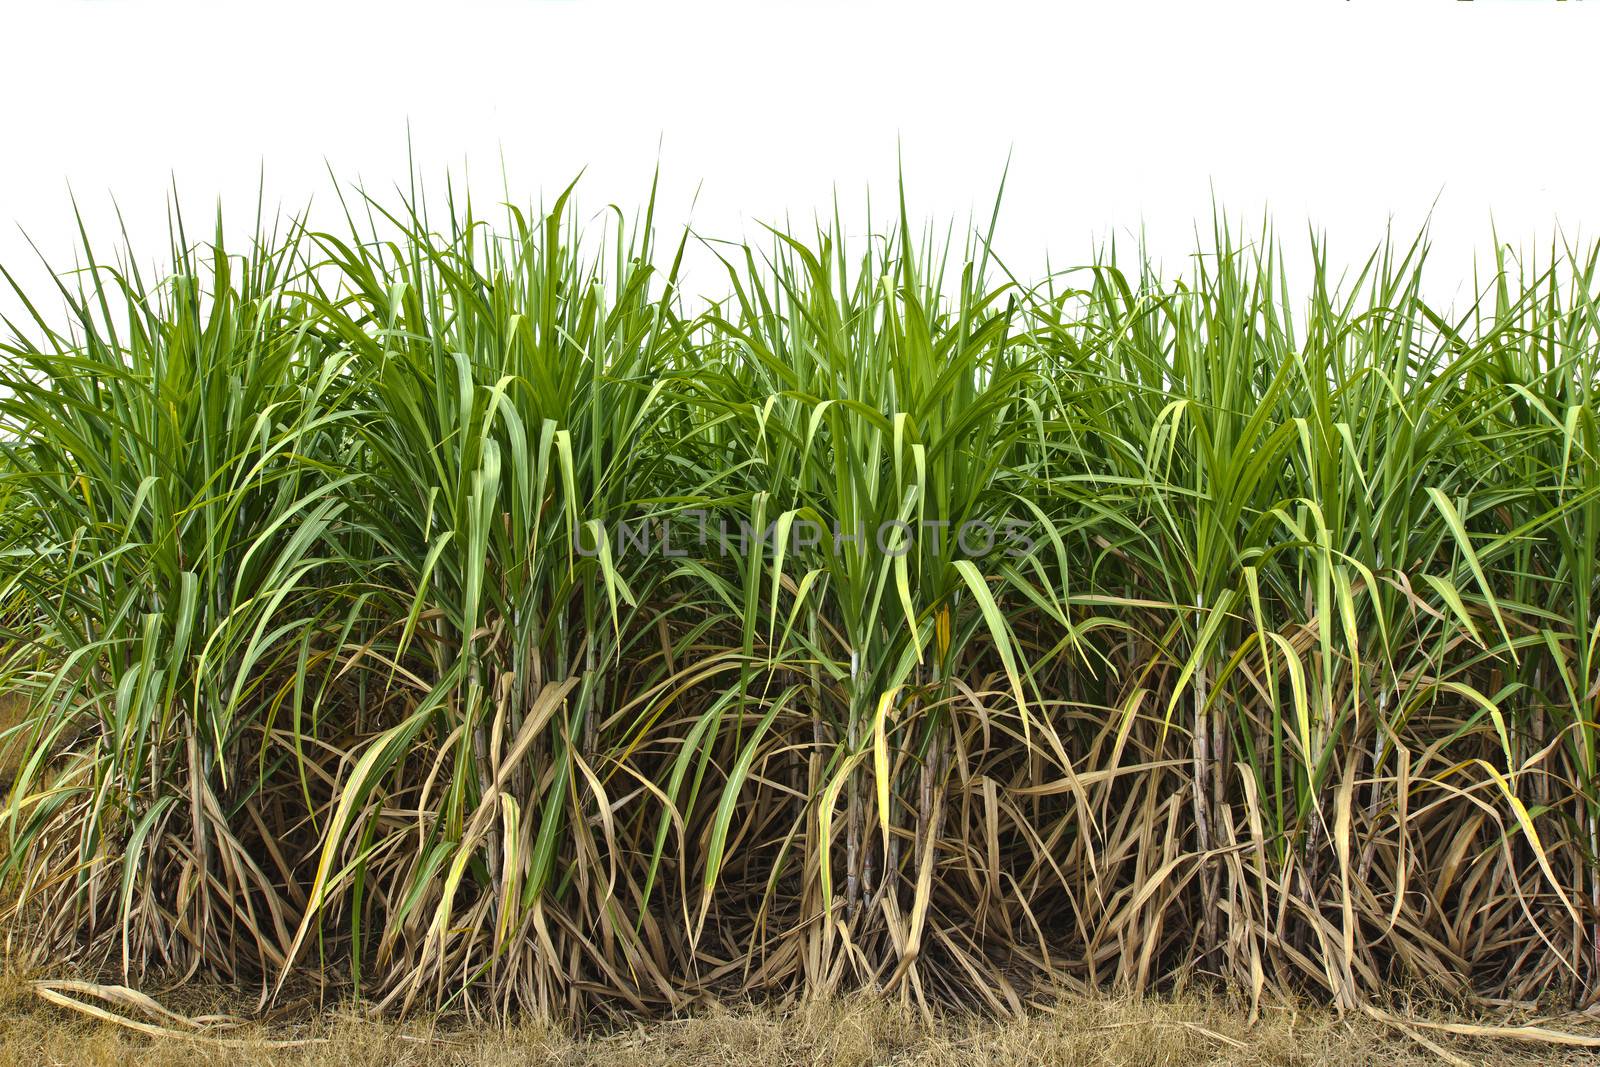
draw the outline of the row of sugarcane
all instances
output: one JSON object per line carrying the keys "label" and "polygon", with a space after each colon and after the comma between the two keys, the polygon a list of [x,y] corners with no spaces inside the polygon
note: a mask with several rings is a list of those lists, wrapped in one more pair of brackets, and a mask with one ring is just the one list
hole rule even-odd
{"label": "row of sugarcane", "polygon": [[[19,943],[135,984],[198,976],[258,986],[264,1002],[310,984],[360,997],[378,1010],[581,1018],[679,1012],[711,998],[826,995],[867,988],[933,1005],[1016,1012],[1061,989],[1149,989],[1206,980],[1249,995],[1309,994],[1345,1007],[1419,987],[1479,1002],[1591,1001],[1600,990],[1600,783],[1597,777],[1600,297],[1594,250],[1560,247],[1529,261],[1502,250],[1464,308],[1423,299],[1423,245],[1387,245],[1339,276],[1316,243],[1297,286],[1270,232],[1242,243],[1225,224],[1178,279],[1105,255],[1032,284],[1016,280],[990,253],[990,229],[942,242],[905,217],[853,248],[836,222],[758,245],[658,240],[653,219],[580,228],[568,191],[547,210],[480,215],[357,196],[339,228],[288,221],[239,253],[176,228],[160,275],[93,254],[50,295],[23,291],[0,360],[0,605],[4,687],[26,705],[8,740],[22,754],[0,821]],[[698,249],[725,270],[720,299],[686,295],[680,265]]]}

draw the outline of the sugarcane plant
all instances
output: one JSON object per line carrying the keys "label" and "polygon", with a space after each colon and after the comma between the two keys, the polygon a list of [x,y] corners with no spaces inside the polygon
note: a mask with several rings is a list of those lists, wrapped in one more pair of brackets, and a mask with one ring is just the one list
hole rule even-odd
{"label": "sugarcane plant", "polygon": [[[710,998],[882,991],[921,1004],[1022,1011],[1034,990],[1217,983],[1253,998],[1290,990],[1351,1008],[1402,989],[1519,1002],[1600,995],[1600,782],[1597,778],[1600,252],[1563,245],[1526,257],[1498,245],[1461,300],[1435,302],[1426,237],[1384,244],[1343,272],[1319,235],[1301,259],[1281,235],[1217,220],[1192,262],[1169,278],[1148,255],[1107,246],[1078,265],[1022,280],[994,252],[994,212],[963,231],[914,223],[904,193],[860,235],[846,213],[734,243],[686,230],[662,238],[655,207],[581,216],[573,188],[533,209],[413,185],[393,197],[342,189],[331,208],[236,238],[222,219],[193,241],[176,209],[165,264],[154,272],[127,246],[108,263],[88,243],[49,295],[15,281],[0,362],[0,688],[23,712],[0,746],[19,755],[0,820],[16,941],[132,983],[201,974],[254,984],[265,1003],[311,984],[395,1014],[427,1009],[567,1019],[679,1011]],[[709,298],[685,291],[688,263],[708,265]]]}

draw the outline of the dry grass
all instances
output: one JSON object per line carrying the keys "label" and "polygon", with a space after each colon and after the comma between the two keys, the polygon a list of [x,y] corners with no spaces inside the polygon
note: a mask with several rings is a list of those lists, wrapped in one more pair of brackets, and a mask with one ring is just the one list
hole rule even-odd
{"label": "dry grass", "polygon": [[[538,1064],[602,1067],[731,1065],[861,1067],[902,1064],[954,1067],[967,1064],[1156,1066],[1173,1064],[1286,1065],[1528,1064],[1593,1063],[1593,1051],[1497,1039],[1440,1034],[1427,1026],[1461,1020],[1423,1012],[1404,1027],[1361,1017],[1343,1019],[1327,1008],[1285,1004],[1268,1005],[1253,1023],[1240,1003],[1204,996],[1063,998],[1017,1021],[955,1016],[926,1021],[910,1007],[867,996],[787,1007],[711,1008],[696,1015],[583,1037],[539,1025],[473,1028],[436,1018],[380,1023],[349,1009],[281,1015],[274,1021],[210,1025],[203,1039],[153,1036],[44,1003],[26,977],[10,973],[0,979],[0,1065],[185,1065],[262,1064],[355,1067],[505,1067]],[[185,1008],[199,1012],[227,1006],[229,997],[188,988],[182,994]],[[1587,1027],[1568,1018],[1562,1029],[1577,1034]]]}
{"label": "dry grass", "polygon": [[7,736],[7,732],[21,723],[27,713],[26,701],[14,693],[0,693],[0,777],[10,781],[21,763],[26,738],[19,735]]}

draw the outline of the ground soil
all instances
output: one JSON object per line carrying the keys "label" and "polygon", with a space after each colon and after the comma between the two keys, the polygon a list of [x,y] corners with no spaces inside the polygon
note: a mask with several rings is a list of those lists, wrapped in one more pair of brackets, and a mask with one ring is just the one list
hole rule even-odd
{"label": "ground soil", "polygon": [[[189,991],[179,998],[191,1015],[165,1016],[69,988],[72,998],[114,1017],[107,1019],[45,1001],[34,979],[14,972],[0,979],[0,1065],[173,1065],[276,1064],[312,1067],[408,1067],[558,1065],[562,1067],[722,1067],[750,1064],[766,1067],[866,1067],[870,1065],[1156,1067],[1205,1064],[1249,1065],[1576,1064],[1600,1064],[1600,1050],[1518,1039],[1504,1033],[1455,1034],[1440,1027],[1478,1027],[1487,1019],[1420,1007],[1385,1020],[1365,1014],[1340,1016],[1323,1007],[1267,1004],[1253,1021],[1244,1005],[1213,997],[1067,997],[1043,1006],[1020,1021],[957,1016],[929,1019],[904,1006],[864,996],[833,1003],[708,1009],[695,1015],[582,1036],[543,1026],[484,1027],[447,1019],[379,1022],[350,1009],[301,1010],[267,1023],[209,1019],[200,1023],[200,1036],[181,1036],[190,1019],[211,1014]],[[1493,1025],[1535,1025],[1573,1035],[1600,1035],[1600,1017],[1510,1018],[1501,1013]]]}

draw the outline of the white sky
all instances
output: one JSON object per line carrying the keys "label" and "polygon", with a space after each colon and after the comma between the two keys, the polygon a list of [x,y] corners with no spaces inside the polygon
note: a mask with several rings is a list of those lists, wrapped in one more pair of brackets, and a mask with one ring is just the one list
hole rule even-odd
{"label": "white sky", "polygon": [[[1547,241],[1558,221],[1568,234],[1600,232],[1600,144],[1595,113],[1600,2],[1541,0],[1139,0],[1127,3],[887,2],[452,0],[428,4],[279,0],[0,0],[0,261],[35,285],[32,257],[13,220],[62,266],[72,257],[69,180],[95,232],[109,245],[113,193],[146,257],[161,252],[167,189],[174,175],[193,221],[204,225],[219,193],[237,224],[248,226],[263,167],[270,203],[331,202],[324,163],[379,190],[405,178],[407,121],[425,177],[468,163],[478,192],[497,199],[502,154],[517,200],[554,192],[587,165],[579,199],[586,208],[641,205],[658,154],[663,168],[663,221],[684,222],[697,185],[696,229],[723,237],[758,232],[749,220],[804,220],[838,188],[850,208],[869,183],[887,208],[901,145],[914,216],[944,218],[985,212],[1008,152],[1014,155],[999,238],[1000,251],[1026,272],[1085,258],[1096,240],[1144,231],[1169,263],[1192,248],[1194,225],[1208,226],[1212,199],[1252,223],[1268,205],[1281,229],[1297,238],[1310,222],[1330,235],[1336,259],[1359,257],[1392,218],[1398,231],[1414,230],[1434,204],[1434,283],[1465,280],[1473,251],[1488,251],[1491,215],[1506,241]],[[720,279],[701,273],[693,282],[720,292]]]}

